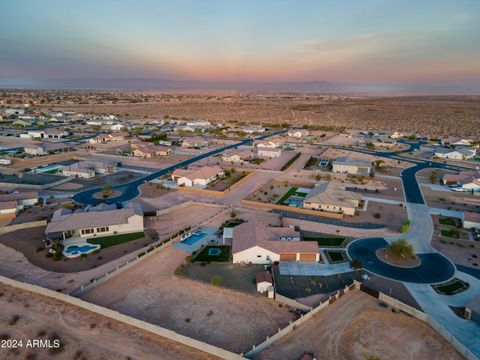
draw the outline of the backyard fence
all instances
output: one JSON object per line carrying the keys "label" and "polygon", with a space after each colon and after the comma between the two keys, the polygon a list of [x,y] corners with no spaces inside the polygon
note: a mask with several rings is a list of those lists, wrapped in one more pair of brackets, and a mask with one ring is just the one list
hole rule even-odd
{"label": "backyard fence", "polygon": [[[108,272],[107,272],[96,278],[91,279],[89,283],[83,285],[79,288],[71,292],[70,295],[77,297],[81,297],[86,292],[94,288],[109,279],[127,270],[137,264],[141,261],[159,252],[166,247],[171,245],[179,241],[184,233],[184,232],[173,237],[161,240],[146,246],[139,251],[135,257],[131,258],[121,265]],[[224,208],[197,224],[192,226],[188,231],[194,231],[229,209],[230,207]],[[179,204],[178,207],[182,206],[184,204]]]}
{"label": "backyard fence", "polygon": [[[305,314],[302,314],[298,319],[294,321],[290,321],[288,325],[282,329],[279,329],[278,332],[271,336],[267,336],[267,338],[261,343],[257,345],[253,345],[252,349],[244,355],[247,358],[252,358],[254,357],[280,339],[293,331],[300,325],[309,320],[319,312],[333,303],[339,298],[350,291],[360,289],[360,282],[354,281],[353,283],[338,291],[316,307],[314,308],[303,306],[311,310]],[[281,299],[289,299],[282,296]],[[276,298],[279,294],[275,294]],[[295,301],[290,299],[288,300]]]}
{"label": "backyard fence", "polygon": [[54,299],[99,315],[105,317],[112,319],[170,340],[198,350],[215,356],[223,359],[234,360],[242,359],[242,356],[221,348],[215,346],[177,333],[173,331],[121,313],[117,311],[94,304],[69,295],[64,294],[48,289],[42,287],[0,276],[0,283],[10,286]]}

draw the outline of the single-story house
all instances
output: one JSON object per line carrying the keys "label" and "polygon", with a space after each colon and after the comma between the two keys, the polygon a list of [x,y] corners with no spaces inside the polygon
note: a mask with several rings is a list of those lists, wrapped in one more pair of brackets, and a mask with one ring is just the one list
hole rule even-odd
{"label": "single-story house", "polygon": [[442,178],[442,184],[447,185],[456,184],[467,190],[476,191],[480,191],[480,171],[462,171],[457,174],[444,174]]}
{"label": "single-story house", "polygon": [[96,137],[89,139],[89,143],[93,144],[110,142],[111,141],[121,141],[125,139],[124,134],[120,132],[114,132],[116,133],[104,134],[98,134]]}
{"label": "single-story house", "polygon": [[152,158],[158,156],[167,156],[172,154],[172,151],[170,147],[159,145],[149,144],[145,144],[147,145],[132,145],[133,150],[132,152],[134,156],[139,157],[148,158]]}
{"label": "single-story house", "polygon": [[315,262],[319,261],[319,250],[317,242],[305,241],[300,241],[300,236],[298,232],[291,228],[287,227],[269,227],[258,221],[250,221],[233,227],[233,240],[232,247],[233,263],[271,264],[272,262],[289,261]]}
{"label": "single-story house", "polygon": [[58,170],[59,173],[66,176],[74,176],[80,178],[85,178],[87,179],[95,177],[95,175],[103,175],[111,173],[115,171],[116,167],[113,162],[95,161],[81,161],[70,165],[68,165]]}
{"label": "single-story house", "polygon": [[229,162],[238,163],[242,163],[246,162],[251,159],[255,158],[255,155],[253,151],[246,149],[242,150],[238,150],[234,149],[223,153],[222,157],[222,161]]}
{"label": "single-story house", "polygon": [[66,143],[54,142],[45,142],[40,144],[32,144],[24,145],[24,152],[29,155],[40,156],[50,154],[63,152],[67,152],[71,150],[71,145]]}
{"label": "single-story house", "polygon": [[435,151],[434,156],[440,158],[459,160],[467,160],[472,158],[475,157],[476,153],[476,149],[463,147],[461,148],[457,148],[453,149],[453,148],[438,147]]}
{"label": "single-story house", "polygon": [[271,273],[267,271],[261,271],[263,272],[258,272],[256,275],[256,280],[257,292],[263,293],[268,291],[268,288],[273,285],[273,281]]}
{"label": "single-story house", "polygon": [[254,146],[258,148],[279,148],[282,144],[282,142],[281,141],[273,140],[255,140],[254,142]]}
{"label": "single-story house", "polygon": [[0,158],[0,165],[10,165],[12,161],[9,159],[4,158]]}
{"label": "single-story house", "polygon": [[257,148],[257,154],[259,157],[272,158],[276,158],[281,156],[281,149],[277,148]]}
{"label": "single-story house", "polygon": [[34,191],[29,191],[25,192],[16,192],[4,194],[0,194],[0,202],[4,202],[15,201],[19,210],[21,210],[26,207],[33,206],[38,204],[38,193]]}
{"label": "single-story house", "polygon": [[341,213],[347,215],[355,215],[355,209],[359,206],[362,199],[360,194],[346,190],[331,182],[323,182],[317,185],[305,196],[303,203],[303,208],[335,213]]}
{"label": "single-story house", "polygon": [[480,231],[480,213],[476,212],[464,212],[463,223],[463,227],[467,229],[476,229]]}
{"label": "single-story house", "polygon": [[15,218],[17,214],[18,211],[17,206],[17,202],[15,201],[0,201],[0,219],[11,218]]}
{"label": "single-story house", "polygon": [[59,139],[67,136],[68,134],[69,133],[63,130],[52,128],[47,128],[45,129],[29,130],[27,134],[31,138],[38,138]]}
{"label": "single-story house", "polygon": [[181,145],[182,147],[189,148],[200,148],[209,146],[209,144],[210,144],[208,140],[201,137],[190,137],[192,138],[188,138],[184,139]]}
{"label": "single-story house", "polygon": [[463,138],[459,137],[449,137],[441,140],[441,144],[445,146],[447,145],[454,146],[471,146],[473,141],[470,139]]}
{"label": "single-story house", "polygon": [[225,174],[223,169],[217,166],[206,166],[201,168],[195,169],[176,169],[172,174],[172,180],[177,182],[178,185],[187,187],[198,186],[205,186],[219,178],[224,176]]}
{"label": "single-story house", "polygon": [[242,129],[242,131],[248,134],[263,133],[266,131],[265,127],[264,127],[260,125],[250,125]]}
{"label": "single-story house", "polygon": [[143,211],[139,204],[129,203],[125,208],[117,209],[115,205],[102,204],[83,210],[78,210],[74,211],[65,208],[61,208],[55,211],[45,231],[45,236],[47,240],[63,240],[69,238],[82,238],[86,239],[96,237],[100,237],[121,234],[140,232],[144,231]]}
{"label": "single-story house", "polygon": [[335,173],[345,173],[352,174],[369,175],[371,171],[371,163],[368,161],[362,159],[346,157],[338,157],[333,163],[333,167],[332,171]]}
{"label": "single-story house", "polygon": [[309,135],[309,131],[306,129],[292,129],[288,131],[288,136],[291,137],[296,138],[300,138],[305,137]]}
{"label": "single-story house", "polygon": [[404,134],[400,132],[396,131],[395,131],[391,133],[389,137],[396,140],[404,136]]}
{"label": "single-story house", "polygon": [[117,131],[121,131],[123,129],[128,127],[123,124],[119,123],[111,125],[111,130]]}
{"label": "single-story house", "polygon": [[395,147],[397,143],[396,140],[387,136],[374,136],[372,137],[366,137],[361,141],[365,144],[370,143],[374,145],[375,147],[386,148],[390,148]]}

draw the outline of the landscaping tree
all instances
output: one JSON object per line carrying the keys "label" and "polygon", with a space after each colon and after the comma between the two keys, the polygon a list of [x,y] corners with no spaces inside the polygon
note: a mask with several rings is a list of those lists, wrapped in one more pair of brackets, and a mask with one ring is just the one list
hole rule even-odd
{"label": "landscaping tree", "polygon": [[112,185],[108,183],[105,183],[103,186],[103,191],[104,195],[108,196],[112,193],[113,189]]}
{"label": "landscaping tree", "polygon": [[398,257],[405,258],[409,257],[410,258],[414,258],[415,256],[412,245],[408,243],[406,239],[400,239],[393,242],[388,246],[387,251],[392,255]]}
{"label": "landscaping tree", "polygon": [[210,281],[212,285],[221,286],[222,284],[222,280],[221,276],[217,275],[213,275],[215,276],[212,276]]}
{"label": "landscaping tree", "polygon": [[363,262],[361,260],[355,259],[351,261],[350,262],[350,267],[355,270],[359,270],[363,268]]}

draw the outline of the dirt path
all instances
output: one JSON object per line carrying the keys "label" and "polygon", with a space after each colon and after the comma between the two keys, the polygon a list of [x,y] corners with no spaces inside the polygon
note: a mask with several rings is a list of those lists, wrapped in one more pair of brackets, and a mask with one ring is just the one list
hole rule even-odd
{"label": "dirt path", "polygon": [[[24,341],[24,348],[15,351],[0,348],[0,359],[22,358],[49,359],[53,357],[60,359],[164,359],[168,360],[193,359],[215,359],[217,358],[169,340],[76,307],[52,299],[4,285],[0,285],[0,324],[2,336]],[[56,356],[47,349],[27,349],[25,345],[28,339],[48,339],[59,338],[63,348]],[[11,324],[14,315],[20,316],[15,324]]]}
{"label": "dirt path", "polygon": [[447,359],[462,359],[461,355],[437,333],[425,323],[405,315],[394,313],[390,310],[379,306],[376,299],[360,291],[355,291],[344,296],[321,312],[257,356],[258,359],[299,359],[304,352],[311,352],[319,359]]}

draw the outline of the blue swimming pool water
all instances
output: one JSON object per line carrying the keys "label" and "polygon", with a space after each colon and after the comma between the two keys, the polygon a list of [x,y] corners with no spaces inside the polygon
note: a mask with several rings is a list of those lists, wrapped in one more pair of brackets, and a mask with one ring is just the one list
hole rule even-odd
{"label": "blue swimming pool water", "polygon": [[70,245],[72,246],[68,246],[65,250],[66,253],[73,255],[85,253],[89,253],[91,251],[96,249],[97,247],[98,246],[90,245],[82,245],[84,246]]}
{"label": "blue swimming pool water", "polygon": [[192,245],[206,236],[207,234],[203,232],[199,231],[195,231],[194,233],[180,242],[182,243]]}

